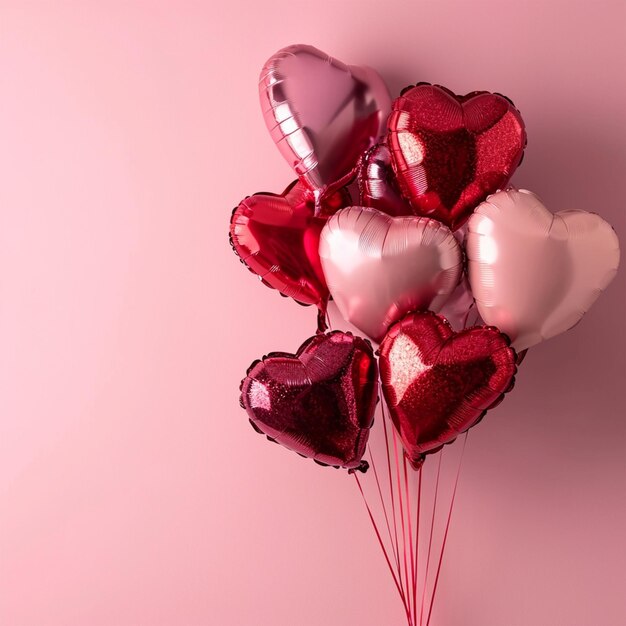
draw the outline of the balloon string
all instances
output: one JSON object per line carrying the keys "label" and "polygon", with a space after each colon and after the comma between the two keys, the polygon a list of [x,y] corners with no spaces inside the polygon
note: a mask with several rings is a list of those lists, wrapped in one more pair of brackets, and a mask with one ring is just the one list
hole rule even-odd
{"label": "balloon string", "polygon": [[421,495],[422,479],[422,471],[423,463],[418,470],[419,475],[418,478],[418,485],[416,503],[416,515],[415,538],[415,566],[413,582],[413,599],[414,603],[413,608],[414,620],[417,620],[417,609],[416,605],[417,601],[418,577],[419,569],[419,562],[418,558],[419,554],[419,538],[420,516]]}
{"label": "balloon string", "polygon": [[[409,482],[408,475],[406,454],[403,454],[403,463],[404,479],[407,517],[408,523],[408,533],[410,553],[411,578],[411,582],[415,580],[415,564],[413,547],[411,543],[413,536],[412,527],[410,498],[409,495]],[[415,597],[414,586],[412,583],[411,587],[413,592],[413,615],[415,615]],[[407,591],[409,592],[409,581],[407,578]],[[406,595],[411,595],[410,592]]]}
{"label": "balloon string", "polygon": [[428,575],[434,528],[438,491],[443,452],[443,449],[439,454],[438,465],[435,485],[433,506],[429,540],[426,561],[425,575],[423,585],[420,614],[419,624],[422,624],[424,608],[426,588],[428,579]]}
{"label": "balloon string", "polygon": [[396,567],[399,568],[399,563],[398,548],[394,543],[391,531],[391,527],[388,513],[384,497],[383,496],[379,478],[373,453],[368,445],[368,450],[371,463],[374,474],[381,503],[389,536],[391,546],[393,550],[394,559],[396,564]]}
{"label": "balloon string", "polygon": [[429,626],[437,588],[438,581],[444,554],[454,503],[464,454],[467,442],[469,431],[466,431],[457,470],[452,497],[448,514],[439,560],[432,593],[426,626]]}
{"label": "balloon string", "polygon": [[407,544],[405,524],[403,500],[401,476],[400,473],[400,464],[398,454],[397,432],[395,428],[393,431],[393,436],[394,452],[398,487],[401,528],[402,535],[403,555],[404,570],[406,585],[406,592],[408,597],[409,581],[407,555]]}
{"label": "balloon string", "polygon": [[402,580],[400,564],[399,563],[399,543],[397,527],[397,518],[395,500],[395,491],[393,485],[393,476],[391,466],[391,456],[388,432],[387,427],[387,418],[385,410],[385,401],[383,396],[381,394],[381,408],[383,416],[383,425],[386,447],[387,465],[389,482],[391,497],[392,513],[393,517],[395,542],[398,566],[397,565],[398,576],[400,580]]}
{"label": "balloon string", "polygon": [[327,319],[327,312],[321,307],[319,307],[317,315],[317,333],[320,334],[324,333],[328,328],[326,321]]}
{"label": "balloon string", "polygon": [[411,617],[403,590],[398,581],[395,574],[386,549],[375,520],[362,488],[360,481],[356,472],[352,474],[354,477],[366,508],[380,546],[384,555],[386,561],[396,587],[399,593],[406,611],[409,626],[413,626]]}

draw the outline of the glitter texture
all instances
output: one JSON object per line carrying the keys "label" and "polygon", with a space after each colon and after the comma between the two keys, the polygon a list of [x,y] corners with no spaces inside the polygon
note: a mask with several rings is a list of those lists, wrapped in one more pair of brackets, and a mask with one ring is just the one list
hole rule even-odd
{"label": "glitter texture", "polygon": [[241,404],[246,410],[254,429],[286,447],[321,464],[365,470],[368,464],[362,460],[372,423],[378,396],[377,392],[378,370],[371,346],[367,340],[339,331],[326,334],[319,334],[307,340],[295,354],[273,353],[252,364],[241,386]]}
{"label": "glitter texture", "polygon": [[493,327],[478,326],[455,333],[445,319],[430,312],[410,314],[390,330],[380,347],[380,367],[383,391],[394,424],[401,436],[406,452],[415,467],[422,462],[424,454],[436,451],[478,422],[487,410],[495,406],[512,387],[516,370],[516,355],[505,336]]}
{"label": "glitter texture", "polygon": [[473,92],[464,96],[458,96],[443,87],[424,84],[419,84],[407,89],[394,101],[388,123],[388,141],[392,163],[401,192],[410,203],[415,214],[437,218],[454,230],[464,223],[477,205],[490,194],[505,187],[522,158],[527,139],[522,117],[507,98],[486,92]]}

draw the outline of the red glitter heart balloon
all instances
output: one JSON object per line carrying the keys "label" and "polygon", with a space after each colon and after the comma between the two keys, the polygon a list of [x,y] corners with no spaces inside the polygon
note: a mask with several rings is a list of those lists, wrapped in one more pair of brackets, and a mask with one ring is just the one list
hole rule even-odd
{"label": "red glitter heart balloon", "polygon": [[295,354],[271,353],[251,365],[241,385],[241,404],[246,410],[254,429],[286,447],[321,464],[365,471],[367,463],[362,461],[373,420],[377,401],[378,373],[376,362],[371,346],[366,340],[340,331],[334,331],[327,334],[319,334],[308,339]]}
{"label": "red glitter heart balloon", "polygon": [[388,141],[393,166],[401,192],[409,201],[417,214],[436,218],[454,230],[464,223],[477,205],[490,194],[505,187],[522,159],[526,138],[524,123],[519,113],[508,99],[503,96],[486,92],[473,92],[464,96],[457,96],[446,88],[425,84],[419,84],[403,91],[400,97],[394,101],[388,123]]}
{"label": "red glitter heart balloon", "polygon": [[328,296],[328,291],[319,258],[318,251],[320,233],[328,217],[351,202],[349,193],[343,188],[322,201],[321,213],[316,216],[313,194],[300,181],[293,181],[282,194],[258,193],[244,199],[233,212],[230,225],[230,239],[232,247],[249,269],[260,277],[265,284],[276,289],[282,294],[306,305],[315,304],[324,312]]}
{"label": "red glitter heart balloon", "polygon": [[419,467],[426,453],[435,452],[479,421],[486,411],[500,402],[504,394],[512,388],[516,369],[516,354],[509,344],[508,338],[493,327],[477,326],[455,333],[445,319],[431,312],[410,314],[391,328],[380,347],[380,367],[383,392],[394,424],[402,439],[406,453],[414,467]]}

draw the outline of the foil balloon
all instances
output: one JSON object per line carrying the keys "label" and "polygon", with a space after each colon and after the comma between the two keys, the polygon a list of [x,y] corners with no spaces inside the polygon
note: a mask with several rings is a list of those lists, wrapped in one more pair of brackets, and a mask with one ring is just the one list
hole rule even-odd
{"label": "foil balloon", "polygon": [[261,106],[265,122],[273,140],[288,163],[315,194],[319,198],[329,190],[345,185],[354,177],[358,161],[362,153],[374,144],[385,129],[385,123],[390,110],[390,97],[384,81],[374,70],[365,67],[349,66],[308,45],[292,45],[277,52],[266,63],[261,73],[259,87]]}
{"label": "foil balloon", "polygon": [[464,272],[458,284],[439,312],[450,324],[454,330],[461,330],[467,327],[481,323],[475,304],[467,276]]}
{"label": "foil balloon", "polygon": [[251,365],[241,385],[241,405],[247,412],[253,427],[271,440],[321,464],[365,471],[368,465],[363,459],[378,397],[378,372],[375,358],[370,344],[362,338],[338,331],[325,334],[319,334],[307,340],[295,354],[274,352]]}
{"label": "foil balloon", "polygon": [[[439,311],[439,312],[450,324],[454,330],[461,330],[469,326],[479,325],[483,323],[477,311],[468,278],[465,270],[456,288]],[[454,231],[454,235],[463,250],[467,228],[467,224]]]}
{"label": "foil balloon", "polygon": [[454,230],[464,223],[477,205],[490,194],[505,187],[521,161],[526,141],[525,127],[520,115],[510,101],[501,95],[484,92],[474,92],[460,97],[445,88],[424,83],[403,90],[400,97],[394,101],[388,123],[388,142],[393,166],[401,192],[407,198],[416,214],[432,217],[442,221]]}
{"label": "foil balloon", "polygon": [[413,214],[411,206],[402,196],[398,187],[391,164],[391,158],[388,146],[383,143],[375,145],[364,154],[359,164],[357,179],[358,183],[360,205],[377,209],[392,216],[409,215]]}
{"label": "foil balloon", "polygon": [[379,362],[383,393],[394,425],[401,437],[406,454],[415,468],[420,466],[426,453],[434,452],[477,423],[488,409],[493,408],[512,387],[516,370],[516,353],[509,345],[509,339],[493,327],[474,327],[455,333],[445,319],[431,312],[410,314],[392,327],[381,344]]}
{"label": "foil balloon", "polygon": [[618,238],[611,226],[596,214],[573,210],[552,214],[532,192],[512,189],[494,194],[478,207],[470,221],[466,247],[468,259],[469,279],[479,312],[486,323],[495,325],[510,337],[515,348],[520,351],[567,330],[577,323],[615,276],[620,258]]}
{"label": "foil balloon", "polygon": [[230,227],[230,239],[234,250],[253,273],[257,274],[265,284],[278,290],[282,295],[290,297],[302,304],[315,304],[324,312],[328,296],[328,292],[318,255],[319,236],[328,216],[351,201],[346,189],[341,189],[323,200],[320,215],[316,216],[312,194],[301,182],[295,181],[282,194],[258,193],[243,200],[233,212]]}
{"label": "foil balloon", "polygon": [[455,289],[462,275],[462,251],[455,237],[447,227],[435,220],[411,216],[394,218],[373,208],[349,207],[338,212],[326,223],[321,235],[319,254],[330,292],[343,317],[378,343],[383,337],[389,326],[410,311],[420,309],[439,310]]}

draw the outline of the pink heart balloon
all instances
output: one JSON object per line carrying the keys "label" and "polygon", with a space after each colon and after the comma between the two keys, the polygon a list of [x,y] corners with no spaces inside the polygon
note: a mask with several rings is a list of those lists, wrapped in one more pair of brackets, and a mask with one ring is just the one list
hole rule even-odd
{"label": "pink heart balloon", "polygon": [[344,185],[354,177],[358,161],[362,153],[374,144],[383,132],[391,104],[390,95],[382,78],[371,68],[346,65],[311,46],[293,45],[276,52],[266,63],[261,73],[259,87],[262,113],[273,140],[288,163],[319,198],[328,191]]}
{"label": "pink heart balloon", "polygon": [[520,351],[572,328],[583,316],[615,276],[620,258],[618,238],[611,226],[596,214],[575,210],[562,211],[553,215],[532,192],[524,190],[507,190],[493,195],[480,205],[470,219],[466,247],[470,283],[480,315],[487,324],[496,326],[510,337],[516,350]]}
{"label": "pink heart balloon", "polygon": [[438,311],[455,289],[462,274],[462,251],[455,237],[447,227],[435,220],[411,216],[394,218],[375,209],[363,207],[349,207],[338,212],[327,222],[321,234],[319,251],[323,269],[331,295],[344,318],[377,342],[383,338],[389,326],[410,311],[427,309]]}

